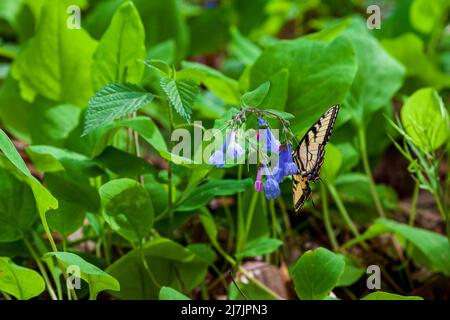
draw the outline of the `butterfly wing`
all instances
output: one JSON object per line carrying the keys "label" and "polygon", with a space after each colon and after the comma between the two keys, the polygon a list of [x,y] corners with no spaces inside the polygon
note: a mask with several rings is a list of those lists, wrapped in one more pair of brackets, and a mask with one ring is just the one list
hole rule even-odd
{"label": "butterfly wing", "polygon": [[306,201],[310,199],[311,195],[311,189],[308,182],[306,178],[305,178],[300,174],[295,174],[297,175],[293,175],[293,199],[294,209],[295,213],[298,213],[301,208]]}
{"label": "butterfly wing", "polygon": [[326,111],[312,127],[307,132],[300,142],[295,151],[293,157],[299,169],[300,174],[304,177],[313,182],[317,181],[319,178],[320,169],[324,160],[325,150],[325,146],[329,139],[338,114],[340,108],[339,105],[335,105]]}

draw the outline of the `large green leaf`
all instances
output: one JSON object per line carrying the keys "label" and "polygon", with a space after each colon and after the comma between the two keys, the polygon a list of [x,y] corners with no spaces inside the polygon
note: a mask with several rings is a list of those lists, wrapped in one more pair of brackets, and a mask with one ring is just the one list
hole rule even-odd
{"label": "large green leaf", "polygon": [[138,110],[148,104],[153,100],[153,95],[136,85],[130,84],[111,84],[98,91],[89,103],[88,109],[86,113],[85,125],[83,135],[86,135],[95,129],[103,126],[111,122],[116,119],[123,117]]}
{"label": "large green leaf", "polygon": [[145,44],[145,38],[144,29],[139,14],[131,1],[127,1],[118,8],[113,18],[109,27],[101,39],[97,50],[94,55],[94,61],[92,73],[94,89],[99,89],[111,83],[140,83],[144,72]]}
{"label": "large green leaf", "polygon": [[140,242],[143,237],[151,230],[153,224],[154,212],[152,203],[149,196],[144,188],[135,180],[125,178],[110,181],[105,184],[99,189],[103,210],[103,216],[112,229],[131,242],[136,243]]}
{"label": "large green leaf", "polygon": [[382,219],[378,219],[364,234],[359,237],[352,240],[345,244],[345,248],[351,246],[360,242],[377,236],[381,234],[392,233],[399,237],[404,245],[406,240],[412,244],[412,249],[408,252],[417,262],[423,264],[435,272],[441,272],[447,275],[450,275],[450,245],[448,239],[443,235],[427,230],[406,225],[392,220]]}
{"label": "large green leaf", "polygon": [[56,146],[61,146],[70,133],[78,124],[81,111],[80,107],[70,104],[64,104],[56,103],[40,96],[37,97],[33,103],[29,103],[22,99],[20,95],[19,83],[10,75],[4,82],[0,92],[0,117],[6,129],[19,139],[27,143],[44,144]]}
{"label": "large green leaf", "polygon": [[10,258],[0,257],[0,290],[10,294],[20,300],[27,300],[41,294],[45,288],[45,284],[40,274],[33,270],[16,265]]}
{"label": "large green leaf", "polygon": [[410,137],[415,145],[425,152],[433,151],[437,149],[446,142],[450,133],[450,125],[448,113],[441,98],[434,88],[423,88],[412,94],[403,106],[401,110],[401,121],[406,132]]}
{"label": "large green leaf", "polygon": [[189,37],[188,30],[185,19],[180,9],[180,3],[175,0],[154,0],[150,1],[146,0],[133,0],[141,16],[145,30],[147,48],[152,48],[157,44],[165,41],[171,39],[175,41],[176,47],[177,61],[181,60],[186,54],[189,43]]}
{"label": "large green leaf", "polygon": [[190,121],[192,113],[192,107],[196,99],[199,92],[198,86],[196,82],[188,79],[177,80],[166,77],[162,77],[160,81],[161,86],[166,94],[171,104],[179,115],[185,119],[185,120]]}
{"label": "large green leaf", "polygon": [[204,184],[196,188],[187,198],[176,210],[179,211],[189,211],[194,210],[203,206],[207,204],[216,196],[222,196],[231,195],[235,194],[239,192],[243,192],[248,186],[252,184],[252,180],[253,179],[249,178],[244,180],[218,180],[212,179],[208,181]]}
{"label": "large green leaf", "polygon": [[62,263],[64,267],[75,266],[80,269],[80,277],[89,284],[90,298],[91,300],[95,300],[99,292],[106,290],[120,291],[120,285],[118,281],[112,276],[106,272],[91,264],[86,261],[79,256],[75,254],[67,252],[50,252],[45,255],[45,257],[54,257]]}
{"label": "large green leaf", "polygon": [[290,273],[295,285],[295,289],[299,297],[304,300],[321,300],[327,297],[332,289],[337,285],[340,277],[343,273],[345,268],[345,262],[342,256],[337,255],[330,251],[324,248],[319,248],[312,251],[307,251],[300,257],[292,268]]}
{"label": "large green leaf", "polygon": [[[169,239],[163,238],[155,238],[144,244],[142,249],[139,248],[132,250],[112,264],[107,270],[110,273],[120,281],[121,285],[121,291],[110,293],[114,296],[121,299],[158,299],[159,291],[162,286],[167,286],[177,290],[190,291],[203,282],[207,272],[208,264],[198,257],[188,249]],[[143,262],[145,258],[145,265]]]}
{"label": "large green leaf", "polygon": [[371,35],[364,22],[359,19],[354,19],[345,30],[344,35],[352,44],[356,52],[357,64],[357,72],[344,106],[347,110],[351,110],[354,120],[358,125],[367,122],[366,118],[389,102],[393,96],[402,85],[405,71],[402,65],[389,55],[374,37]]}
{"label": "large green leaf", "polygon": [[66,24],[67,18],[67,6],[63,0],[56,0],[47,3],[42,10],[42,15],[35,36],[30,42],[19,54],[13,65],[13,76],[20,82],[22,97],[28,101],[33,101],[37,93],[55,101],[71,103],[84,106],[92,94],[91,77],[90,69],[93,54],[98,44],[82,29],[69,29]]}
{"label": "large green leaf", "polygon": [[20,181],[11,174],[0,168],[0,242],[10,242],[22,239],[29,230],[36,219],[37,213],[35,201],[30,187],[25,183]]}
{"label": "large green leaf", "polygon": [[[342,102],[347,94],[356,72],[356,66],[355,55],[350,41],[343,37],[339,37],[329,42],[301,38],[294,40],[281,40],[264,50],[253,66],[251,71],[250,86],[253,88],[262,83],[269,80],[282,69],[289,69],[288,98],[285,110],[295,115],[296,119],[291,124],[295,133],[299,134],[308,127],[328,108],[332,105]],[[278,106],[269,106],[269,107],[277,110]]]}

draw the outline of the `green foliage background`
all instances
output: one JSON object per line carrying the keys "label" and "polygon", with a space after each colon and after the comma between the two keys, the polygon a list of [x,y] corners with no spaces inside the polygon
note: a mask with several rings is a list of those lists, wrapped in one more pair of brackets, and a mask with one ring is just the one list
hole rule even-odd
{"label": "green foliage background", "polygon": [[[272,267],[288,270],[290,290],[301,299],[329,299],[331,290],[340,299],[419,299],[414,295],[428,280],[411,278],[411,270],[424,270],[446,282],[450,276],[449,145],[450,32],[448,0],[348,1],[286,0],[151,0],[1,0],[0,5],[0,288],[3,299],[39,299],[96,298],[98,294],[120,299],[213,299],[225,294],[230,300],[243,298],[226,276],[228,269],[238,273],[237,281],[251,299],[295,298],[260,280],[245,267],[257,259]],[[182,166],[172,161],[170,134],[176,128],[196,129],[192,122],[200,119],[205,128],[222,126],[243,104],[272,111],[289,120],[293,132],[299,139],[317,118],[334,103],[342,106],[322,171],[322,182],[313,185],[315,207],[309,202],[299,217],[293,217],[290,182],[282,183],[282,196],[269,202],[253,190],[254,167],[248,172],[238,165],[220,169],[185,158]],[[388,255],[382,269],[389,281],[383,282],[382,290],[372,294],[365,288],[365,268],[376,251],[395,251],[398,256]],[[394,170],[385,165],[387,152],[405,160],[401,184],[408,192],[407,196],[399,194],[398,184],[381,183],[373,171],[385,170],[384,176],[394,175]],[[431,194],[433,216],[439,218],[441,229],[428,230],[416,221],[419,194]],[[78,265],[83,286],[81,290],[66,290],[67,266]],[[374,2],[382,9],[381,29],[368,29],[366,8]],[[67,27],[74,22],[72,4],[81,9],[81,29]],[[379,235],[388,235],[389,243],[380,249]],[[398,218],[405,200],[409,205],[403,220]]]}

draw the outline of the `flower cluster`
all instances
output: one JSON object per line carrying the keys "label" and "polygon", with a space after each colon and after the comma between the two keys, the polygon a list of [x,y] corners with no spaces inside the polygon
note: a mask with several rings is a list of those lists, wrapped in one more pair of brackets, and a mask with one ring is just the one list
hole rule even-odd
{"label": "flower cluster", "polygon": [[[283,127],[285,142],[281,143],[273,133],[268,122],[264,117],[267,111],[253,109],[248,107],[239,112],[230,120],[229,124],[235,126],[240,126],[247,119],[245,114],[247,110],[257,115],[258,127],[256,135],[256,148],[250,144],[249,149],[257,150],[257,163],[258,167],[254,187],[257,192],[264,191],[266,199],[274,199],[279,196],[281,192],[279,184],[284,181],[284,178],[297,173],[297,167],[293,160],[292,153],[292,146],[286,133],[292,134],[287,128],[286,121],[276,115],[270,114],[279,120]],[[209,163],[219,168],[224,166],[227,158],[233,160],[242,157],[245,153],[243,148],[238,142],[236,136],[236,129],[234,128],[226,138],[221,148],[213,153],[209,159]]]}

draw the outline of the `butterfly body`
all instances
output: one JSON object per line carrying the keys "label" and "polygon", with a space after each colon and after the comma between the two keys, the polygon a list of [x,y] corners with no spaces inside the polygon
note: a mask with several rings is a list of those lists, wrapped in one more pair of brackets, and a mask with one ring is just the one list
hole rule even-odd
{"label": "butterfly body", "polygon": [[326,111],[319,119],[306,133],[298,145],[293,154],[293,158],[298,168],[298,174],[293,176],[293,200],[295,212],[298,212],[305,202],[310,198],[312,193],[309,182],[315,182],[320,179],[320,170],[324,160],[325,152],[325,146],[329,139],[339,111],[340,105],[335,105]]}

